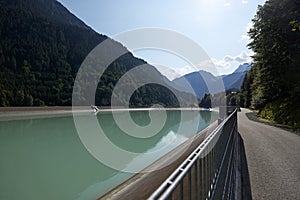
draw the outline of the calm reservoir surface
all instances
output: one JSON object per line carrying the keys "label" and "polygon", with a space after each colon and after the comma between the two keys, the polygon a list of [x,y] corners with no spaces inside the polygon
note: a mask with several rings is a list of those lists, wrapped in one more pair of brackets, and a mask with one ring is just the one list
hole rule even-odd
{"label": "calm reservoir surface", "polygon": [[[132,173],[125,173],[111,168],[101,163],[90,154],[82,143],[76,130],[74,123],[73,115],[67,116],[60,116],[48,118],[44,117],[32,119],[29,117],[25,119],[19,120],[0,121],[0,199],[13,200],[19,199],[30,200],[45,200],[94,199],[102,195],[127,179],[133,175]],[[110,141],[119,147],[127,151],[140,153],[152,151],[172,140],[174,145],[170,149],[172,149],[197,133],[185,128],[185,131],[178,131],[180,122],[185,124],[187,128],[196,123],[198,125],[197,132],[208,126],[211,122],[217,119],[218,114],[214,112],[204,111],[167,111],[167,119],[162,129],[155,136],[145,139],[132,137],[124,133],[116,124],[113,117],[112,112],[101,112],[96,115],[88,113],[81,116],[86,120],[96,117],[105,134]],[[145,111],[132,111],[130,114],[135,123],[141,126],[145,126],[150,123],[149,112]],[[186,113],[184,120],[181,119],[182,112]],[[116,115],[124,115],[121,111]],[[157,111],[158,116],[160,111]]]}

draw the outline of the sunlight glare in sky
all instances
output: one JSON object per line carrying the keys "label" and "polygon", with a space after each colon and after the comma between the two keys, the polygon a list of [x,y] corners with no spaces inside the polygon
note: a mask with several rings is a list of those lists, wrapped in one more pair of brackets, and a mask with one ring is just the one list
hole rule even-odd
{"label": "sunlight glare in sky", "polygon": [[[217,66],[220,74],[228,74],[233,72],[243,62],[235,62],[240,60],[249,61],[249,57],[245,58],[245,55],[251,55],[251,51],[247,47],[249,40],[246,27],[249,25],[256,12],[257,6],[263,4],[265,0],[188,0],[184,1],[178,0],[162,0],[144,1],[130,0],[126,1],[110,0],[90,0],[87,2],[80,0],[58,0],[73,13],[99,33],[104,34],[111,37],[119,33],[134,29],[149,27],[153,27],[172,30],[184,35],[190,38],[200,45],[207,53]],[[169,56],[156,56],[146,52],[144,53],[138,52],[134,54],[151,63],[160,63],[166,66],[172,66],[173,69],[177,68],[188,69],[185,64]],[[227,57],[236,58],[234,62],[229,62]]]}

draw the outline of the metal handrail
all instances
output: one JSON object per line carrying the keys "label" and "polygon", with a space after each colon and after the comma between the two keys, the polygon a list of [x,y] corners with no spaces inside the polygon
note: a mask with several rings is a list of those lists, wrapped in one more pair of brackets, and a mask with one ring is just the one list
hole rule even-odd
{"label": "metal handrail", "polygon": [[[202,178],[202,182],[204,189],[204,194],[202,190],[202,192],[204,199],[209,199],[213,198],[216,192],[217,182],[219,181],[225,160],[227,156],[228,148],[231,147],[230,154],[232,154],[232,145],[230,146],[231,142],[234,144],[233,139],[233,134],[236,127],[236,117],[237,109],[228,116],[228,117],[224,119],[214,131],[208,135],[205,139],[185,160],[160,186],[148,199],[150,200],[159,199],[166,199],[171,196],[175,189],[179,186],[180,192],[180,199],[183,199],[183,180],[188,174],[188,191],[187,191],[189,198],[191,195],[191,183],[193,179],[191,178],[192,174],[191,170],[193,166],[195,167],[194,186],[194,190],[203,189],[195,187],[198,183],[197,178],[198,174],[196,168],[201,166],[200,164],[210,167],[205,168],[206,172],[209,171],[209,174],[201,174],[206,176]],[[214,153],[216,150],[215,144],[218,142],[222,134],[226,134],[225,126],[229,123],[229,120],[233,120],[233,125],[231,128],[230,133],[228,139],[226,143],[225,151],[222,157],[222,160],[219,166],[214,166],[217,161],[216,155]],[[194,196],[198,197],[198,191],[194,191]],[[199,164],[198,162],[199,158],[204,161]],[[226,188],[227,180],[226,178],[225,183],[224,187]],[[229,169],[227,169],[226,176],[227,178]],[[203,183],[203,179],[210,179],[205,181]],[[203,169],[198,172],[200,173],[203,172]],[[210,156],[208,156],[210,152],[212,152]],[[204,153],[209,152],[208,155]],[[203,158],[208,157],[205,159]]]}
{"label": "metal handrail", "polygon": [[[230,140],[233,135],[234,131],[234,129],[232,129],[230,135],[230,136],[227,142],[224,154],[222,158],[221,165],[219,167],[218,171],[221,171],[222,167],[223,169],[225,158],[228,152],[227,150],[228,150]],[[226,181],[228,177],[229,168],[227,168],[227,171],[225,180],[225,184],[223,190],[224,192],[224,188],[226,188],[227,181]],[[214,197],[215,187],[216,189],[216,184],[215,184],[212,191],[212,198]],[[220,177],[220,173],[219,172],[216,178],[216,181],[217,183]],[[228,160],[231,160],[232,154],[232,150],[230,153],[230,159]],[[232,114],[234,114],[233,112]]]}

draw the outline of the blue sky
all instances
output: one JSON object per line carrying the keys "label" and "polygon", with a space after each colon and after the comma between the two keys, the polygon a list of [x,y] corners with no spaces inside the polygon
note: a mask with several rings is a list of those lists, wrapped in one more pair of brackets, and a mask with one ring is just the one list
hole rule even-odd
{"label": "blue sky", "polygon": [[[157,27],[172,30],[183,34],[196,42],[204,49],[216,66],[219,74],[227,74],[232,72],[242,63],[250,60],[251,51],[246,46],[249,41],[247,37],[247,30],[251,25],[251,20],[254,16],[258,6],[263,4],[266,0],[188,0],[184,1],[174,0],[153,0],[149,1],[141,0],[128,0],[124,1],[110,0],[58,0],[73,13],[96,31],[111,37],[118,33],[134,29],[148,27]],[[150,63],[163,65],[172,68],[182,75],[193,71],[189,64],[179,58],[164,52],[155,52],[151,50],[133,52],[136,56],[141,57]],[[162,72],[167,76],[167,72]],[[168,76],[172,79],[175,77]]]}

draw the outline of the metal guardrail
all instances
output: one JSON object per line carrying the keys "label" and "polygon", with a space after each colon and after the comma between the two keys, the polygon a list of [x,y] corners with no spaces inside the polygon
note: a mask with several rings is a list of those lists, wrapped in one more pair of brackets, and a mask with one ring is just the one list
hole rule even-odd
{"label": "metal guardrail", "polygon": [[237,185],[236,168],[236,164],[235,160],[237,148],[237,110],[234,110],[229,116],[222,121],[219,125],[187,158],[161,185],[149,198],[150,200],[163,199],[212,199],[236,199],[237,195],[236,191]]}

